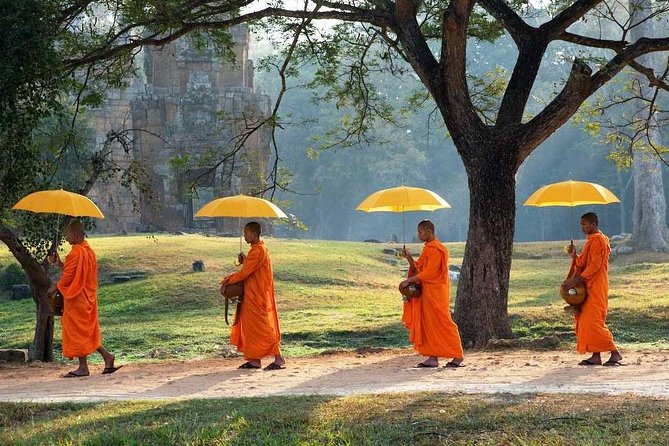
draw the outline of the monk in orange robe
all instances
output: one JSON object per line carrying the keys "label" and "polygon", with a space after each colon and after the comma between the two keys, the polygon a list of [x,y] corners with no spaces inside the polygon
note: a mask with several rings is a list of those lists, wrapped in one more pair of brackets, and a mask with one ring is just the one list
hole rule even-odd
{"label": "monk in orange robe", "polygon": [[261,360],[268,356],[274,356],[274,361],[264,368],[267,370],[275,370],[284,369],[286,362],[280,351],[280,343],[281,337],[275,297],[272,266],[269,253],[264,243],[260,238],[261,232],[261,225],[256,222],[251,222],[245,225],[244,232],[245,241],[251,245],[248,255],[240,254],[239,261],[242,265],[241,270],[226,277],[221,282],[221,291],[222,295],[228,284],[243,282],[244,288],[242,303],[237,307],[236,322],[231,329],[230,344],[235,345],[239,351],[243,353],[246,360],[239,368],[246,369],[261,369]]}
{"label": "monk in orange robe", "polygon": [[574,315],[576,337],[577,341],[576,348],[579,353],[592,353],[591,357],[581,361],[578,365],[602,365],[600,352],[610,352],[610,358],[603,365],[608,366],[620,365],[622,358],[614,343],[612,334],[607,327],[605,323],[608,307],[608,262],[611,249],[608,238],[598,229],[598,216],[594,213],[586,213],[581,218],[580,222],[582,232],[587,235],[587,240],[580,255],[577,254],[573,242],[569,247],[568,251],[572,259],[572,267],[568,279],[563,282],[562,288],[567,290],[575,286],[585,284],[587,295],[586,299]]}
{"label": "monk in orange robe", "polygon": [[450,283],[448,266],[449,256],[448,251],[435,235],[434,224],[428,220],[424,220],[419,223],[417,230],[419,239],[425,243],[423,250],[416,262],[405,248],[401,255],[408,260],[410,266],[408,278],[400,283],[400,290],[412,283],[421,285],[421,296],[408,299],[404,304],[402,320],[409,331],[409,339],[415,350],[428,358],[416,366],[420,368],[439,367],[438,357],[453,358],[444,367],[463,367],[463,351],[458,328],[451,316],[449,299],[450,293]]}
{"label": "monk in orange robe", "polygon": [[63,263],[56,252],[49,257],[50,262],[62,268],[62,274],[58,283],[51,286],[49,292],[54,292],[57,288],[63,296],[64,305],[61,319],[63,356],[71,359],[77,356],[80,366],[62,377],[69,378],[86,376],[90,374],[87,362],[87,356],[96,351],[102,355],[106,366],[101,374],[110,374],[121,368],[114,366],[114,355],[110,353],[102,346],[100,329],[98,324],[97,291],[98,284],[96,256],[85,238],[85,232],[82,223],[78,220],[72,220],[68,225],[65,232],[66,240],[71,244],[72,249]]}

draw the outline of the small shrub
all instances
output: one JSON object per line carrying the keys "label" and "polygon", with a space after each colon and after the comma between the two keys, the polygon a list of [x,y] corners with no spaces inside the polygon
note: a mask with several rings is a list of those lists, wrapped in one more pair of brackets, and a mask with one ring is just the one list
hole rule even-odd
{"label": "small shrub", "polygon": [[11,290],[13,285],[26,283],[26,276],[22,268],[16,263],[11,263],[3,269],[0,273],[0,289],[7,290]]}

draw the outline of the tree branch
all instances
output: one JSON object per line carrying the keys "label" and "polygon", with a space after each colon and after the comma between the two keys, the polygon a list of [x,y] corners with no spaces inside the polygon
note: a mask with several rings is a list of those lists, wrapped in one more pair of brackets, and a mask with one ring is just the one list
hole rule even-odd
{"label": "tree branch", "polygon": [[393,11],[394,19],[391,28],[394,29],[402,46],[405,50],[404,53],[407,57],[408,61],[429,91],[433,94],[439,83],[438,76],[439,64],[430,49],[421,30],[416,17],[416,7],[408,0],[397,0],[395,10]]}
{"label": "tree branch", "polygon": [[518,47],[522,47],[531,36],[533,28],[529,25],[503,0],[480,0],[478,3],[489,13],[502,24],[509,33]]}
{"label": "tree branch", "polygon": [[562,91],[535,117],[523,126],[520,138],[519,147],[524,147],[523,152],[519,153],[518,162],[518,168],[525,159],[535,148],[556,130],[569,120],[588,96],[591,89],[591,68],[584,62],[577,58],[574,62],[569,76]]}
{"label": "tree branch", "polygon": [[551,20],[541,25],[539,29],[550,37],[552,38],[564,32],[570,26],[603,1],[604,0],[577,0],[572,4],[561,12]]}
{"label": "tree branch", "polygon": [[[361,10],[359,12],[290,10],[279,8],[267,8],[238,16],[229,19],[189,22],[182,22],[181,26],[159,37],[158,32],[146,37],[140,37],[136,36],[124,38],[116,33],[114,38],[107,41],[96,50],[80,57],[65,60],[64,64],[67,69],[71,70],[117,56],[132,49],[142,46],[163,46],[193,31],[201,30],[225,29],[238,25],[271,17],[280,17],[317,20],[337,20],[367,23],[383,27],[383,26],[392,27],[393,22],[389,16],[377,12]],[[127,33],[139,27],[145,27],[160,26],[160,22],[134,24],[126,26]],[[127,43],[115,44],[122,39]]]}
{"label": "tree branch", "polygon": [[556,39],[584,46],[596,48],[610,49],[616,51],[620,51],[628,45],[628,42],[621,40],[615,40],[599,39],[575,34],[567,32],[564,32],[556,37]]}
{"label": "tree branch", "polygon": [[669,37],[664,38],[641,38],[636,42],[623,49],[596,73],[592,77],[592,81],[589,89],[588,96],[593,93],[617,74],[626,66],[631,64],[639,57],[649,53],[663,51],[669,51]]}
{"label": "tree branch", "polygon": [[[646,67],[635,61],[633,61],[629,63],[630,68],[631,67],[641,74],[645,76],[648,80],[650,85],[655,87],[669,92],[669,84],[666,80],[667,70],[659,79],[655,74],[654,70],[650,68]],[[667,69],[669,69],[669,65],[668,63]]]}
{"label": "tree branch", "polygon": [[441,72],[439,89],[433,93],[433,97],[445,119],[449,131],[456,141],[459,137],[468,138],[472,135],[464,135],[463,131],[482,131],[486,127],[476,113],[469,94],[466,76],[466,52],[467,30],[474,2],[470,0],[452,0],[448,8],[444,11],[443,20],[441,58],[440,68]]}

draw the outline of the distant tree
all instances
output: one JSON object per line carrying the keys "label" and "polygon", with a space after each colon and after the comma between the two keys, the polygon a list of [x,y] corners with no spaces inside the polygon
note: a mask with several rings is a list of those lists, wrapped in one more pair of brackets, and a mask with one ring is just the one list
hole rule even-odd
{"label": "distant tree", "polygon": [[[669,251],[669,231],[667,227],[666,201],[663,186],[661,157],[669,152],[663,140],[662,128],[669,117],[669,110],[658,95],[660,85],[647,84],[649,80],[639,72],[635,78],[638,91],[640,105],[639,109],[645,112],[645,116],[637,118],[637,137],[633,139],[633,149],[634,209],[632,240],[639,248],[660,251]],[[629,0],[629,8],[632,12],[630,36],[637,40],[649,35],[656,35],[654,29],[658,25],[656,21],[647,18],[644,12],[652,9],[651,0]],[[663,73],[659,76],[663,81],[669,73],[669,65],[663,69],[656,54],[648,54],[638,59],[638,63]],[[667,24],[660,23],[666,33]]]}
{"label": "distant tree", "polygon": [[[666,221],[666,202],[663,183],[662,170],[669,165],[667,144],[663,141],[662,130],[669,121],[669,108],[666,97],[662,93],[667,88],[665,84],[669,70],[659,61],[660,54],[652,53],[637,58],[635,62],[617,79],[616,83],[603,91],[586,109],[587,128],[602,134],[605,140],[614,147],[611,157],[620,169],[632,170],[628,181],[621,180],[624,196],[629,182],[634,185],[632,241],[638,248],[659,251],[669,250],[669,232]],[[647,36],[658,36],[660,30],[666,33],[666,23],[646,14],[655,8],[650,0],[630,0],[628,7],[630,13],[627,18],[630,38],[637,41]]]}

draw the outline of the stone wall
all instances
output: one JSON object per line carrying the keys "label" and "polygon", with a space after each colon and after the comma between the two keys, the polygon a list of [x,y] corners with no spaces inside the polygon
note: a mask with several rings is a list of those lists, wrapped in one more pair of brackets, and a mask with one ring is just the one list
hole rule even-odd
{"label": "stone wall", "polygon": [[[112,232],[201,230],[236,233],[237,222],[193,219],[193,215],[205,201],[216,197],[252,192],[263,187],[269,163],[270,151],[270,129],[264,128],[251,136],[234,158],[213,169],[215,163],[233,150],[248,121],[257,121],[270,113],[270,97],[255,92],[253,84],[253,63],[248,58],[249,33],[245,26],[234,28],[236,62],[219,63],[212,48],[201,52],[194,49],[186,37],[161,48],[146,48],[138,59],[138,73],[127,90],[113,92],[107,104],[96,111],[94,121],[98,144],[104,144],[108,130],[134,129],[130,151],[116,146],[113,156],[117,163],[127,165],[134,161],[144,168],[152,191],[150,195],[121,187],[118,181],[99,182],[90,195],[107,217],[96,224],[97,232]],[[188,185],[195,181],[198,185],[195,196],[188,193]],[[188,157],[188,164],[176,166],[172,161]],[[137,209],[133,212],[133,196]]]}

